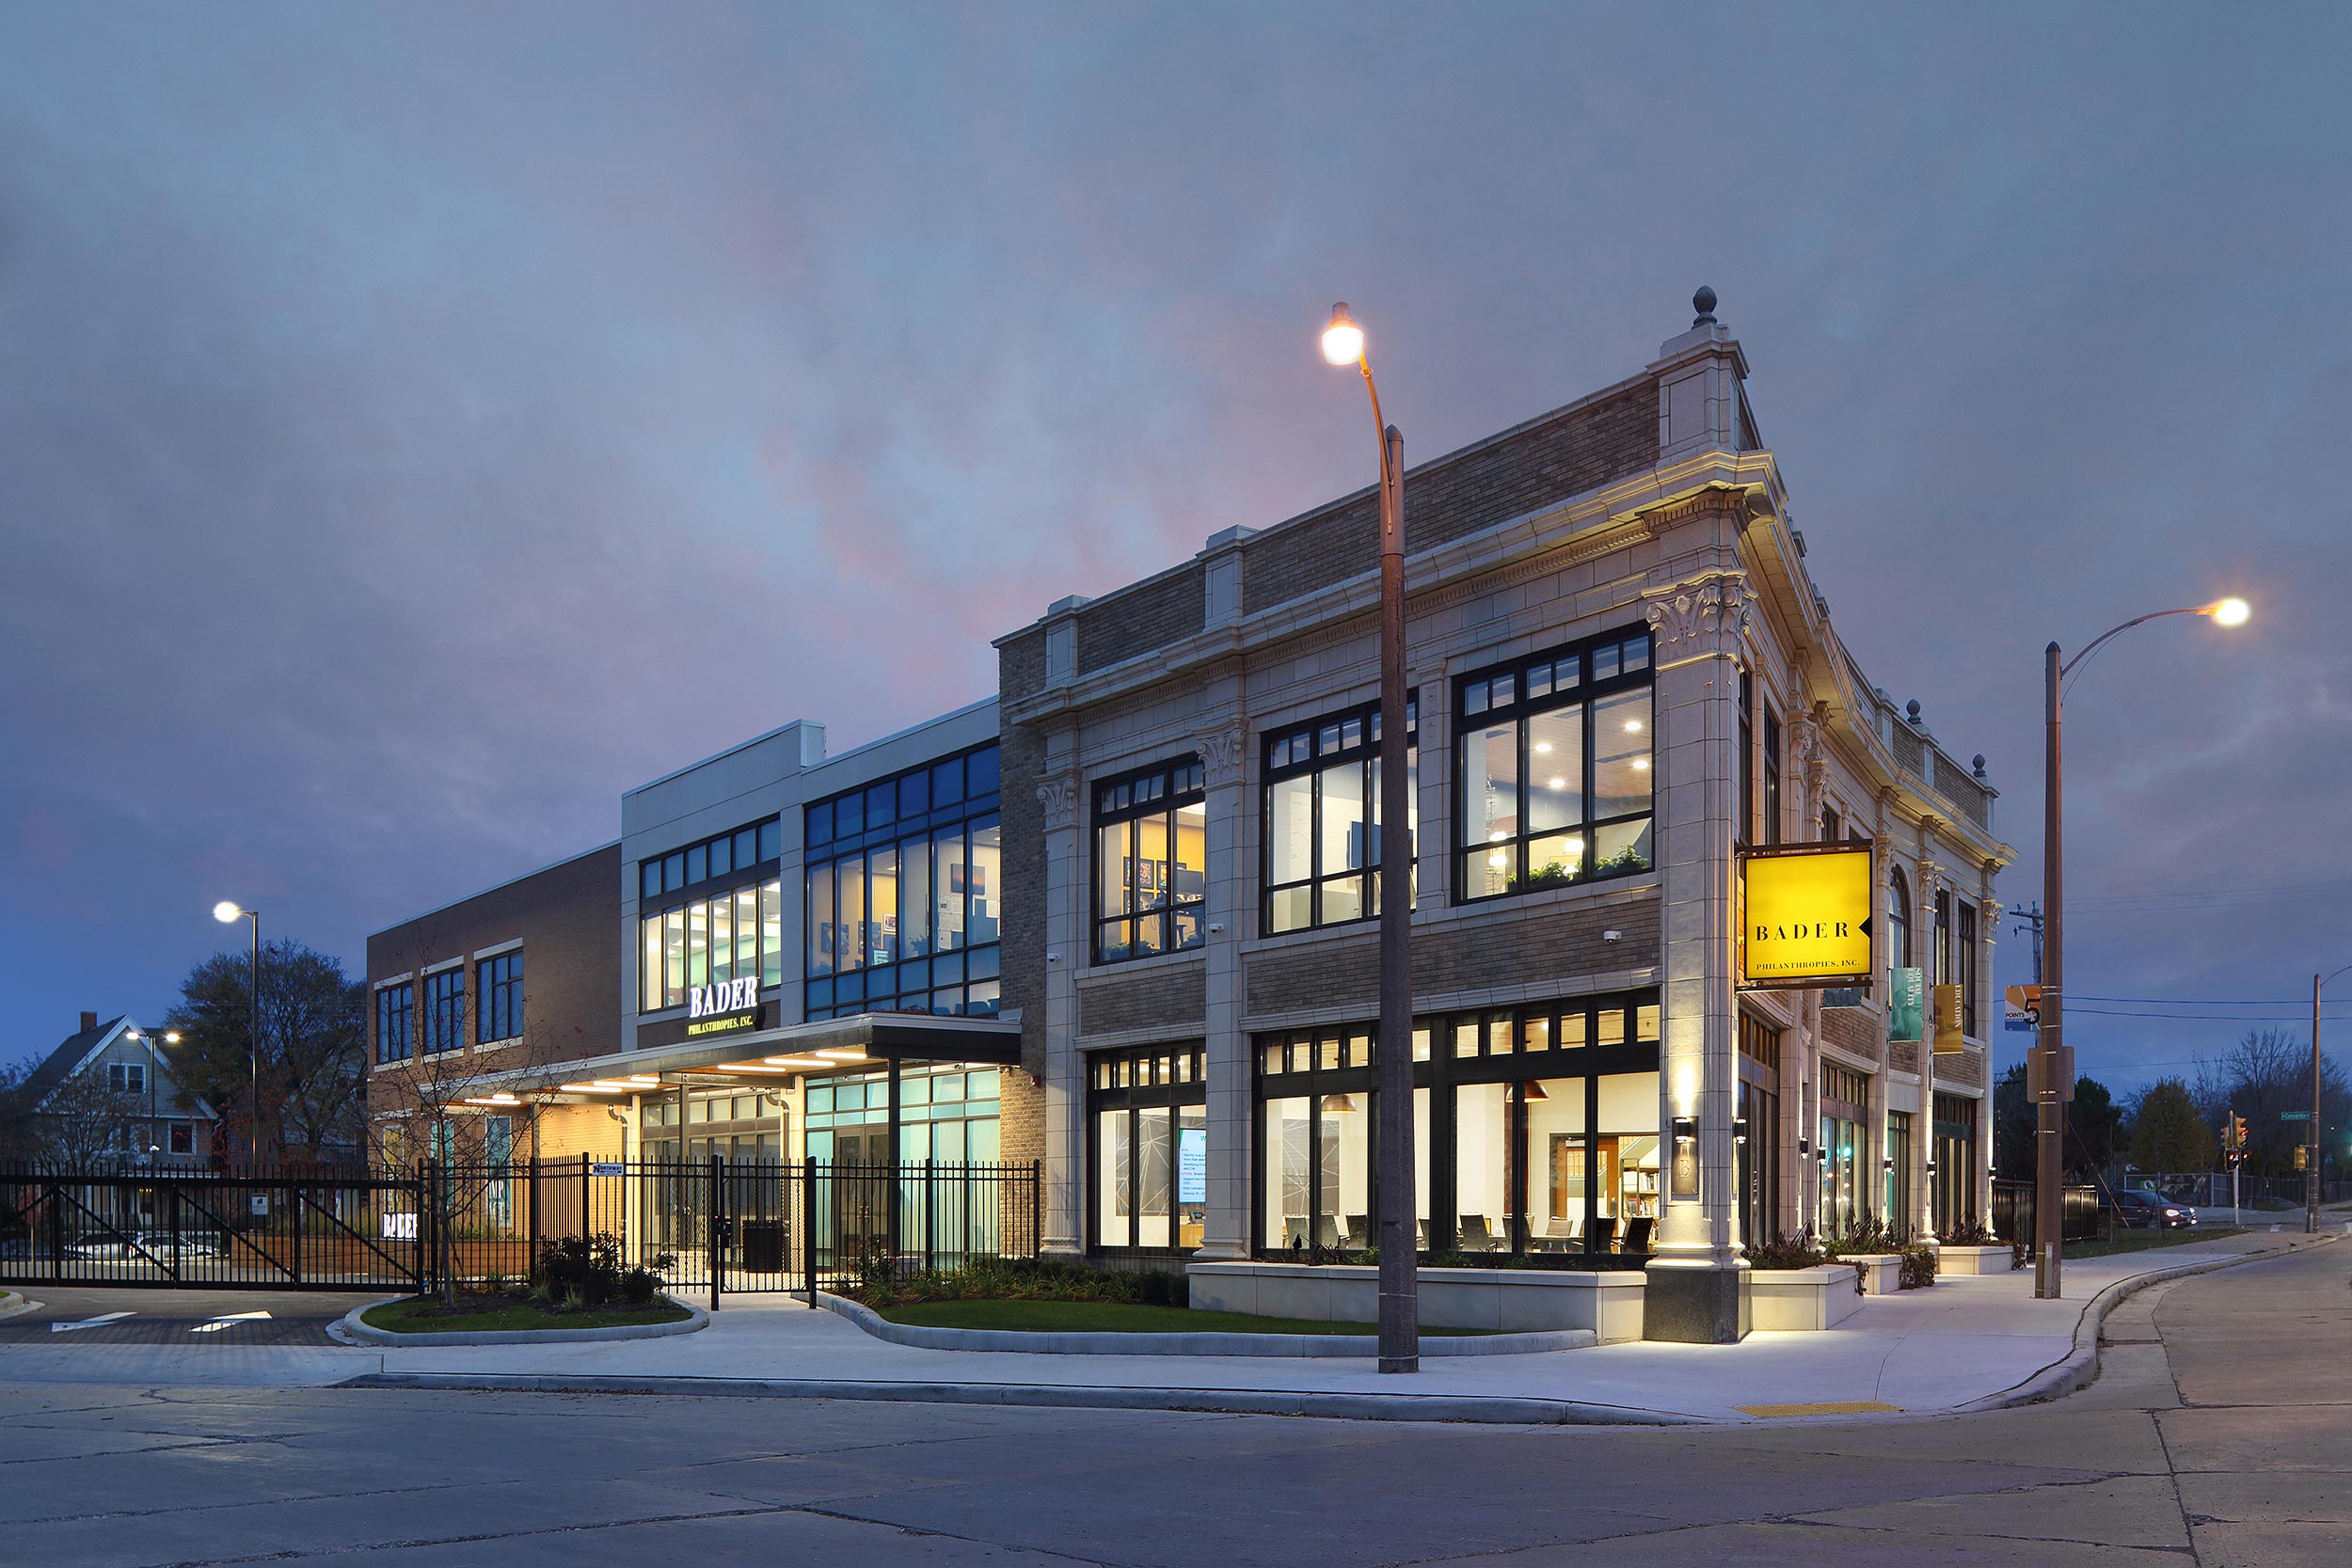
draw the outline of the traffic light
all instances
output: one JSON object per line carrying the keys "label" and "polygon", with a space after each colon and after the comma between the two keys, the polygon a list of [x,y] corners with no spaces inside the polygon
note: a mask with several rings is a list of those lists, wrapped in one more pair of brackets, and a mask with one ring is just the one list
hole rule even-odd
{"label": "traffic light", "polygon": [[2233,1115],[2234,1132],[2234,1147],[2243,1151],[2248,1148],[2249,1140],[2247,1125],[2244,1117]]}
{"label": "traffic light", "polygon": [[2300,1174],[2308,1169],[2308,1146],[2297,1144],[2293,1150],[2293,1169]]}

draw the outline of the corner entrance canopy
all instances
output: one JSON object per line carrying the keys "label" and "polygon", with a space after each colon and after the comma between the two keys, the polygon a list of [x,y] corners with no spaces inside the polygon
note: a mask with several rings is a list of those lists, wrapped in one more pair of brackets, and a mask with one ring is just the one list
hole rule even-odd
{"label": "corner entrance canopy", "polygon": [[[1020,1061],[1021,1030],[1017,1019],[970,1018],[905,1013],[866,1013],[774,1029],[732,1033],[718,1040],[706,1039],[517,1069],[482,1076],[485,1088],[551,1090],[561,1084],[665,1074],[708,1074],[723,1071],[725,1064],[760,1061],[769,1056],[802,1056],[818,1052],[856,1052],[862,1056],[894,1063],[929,1061],[1012,1066]],[[860,1065],[854,1058],[833,1064],[852,1070]]]}

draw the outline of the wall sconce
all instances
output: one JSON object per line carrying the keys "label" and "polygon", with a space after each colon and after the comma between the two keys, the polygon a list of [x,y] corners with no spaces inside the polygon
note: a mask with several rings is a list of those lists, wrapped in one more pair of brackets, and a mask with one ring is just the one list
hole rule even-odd
{"label": "wall sconce", "polygon": [[1677,1143],[1693,1140],[1696,1136],[1695,1123],[1693,1118],[1686,1117],[1677,1117],[1672,1119],[1672,1134]]}
{"label": "wall sconce", "polygon": [[1733,1138],[1735,1145],[1743,1145],[1748,1141],[1749,1132],[1748,1118],[1741,1117],[1734,1117],[1732,1125]]}
{"label": "wall sconce", "polygon": [[1935,1160],[1930,1159],[1926,1164],[1925,1169],[1928,1176],[1931,1177],[1936,1173],[1937,1165]]}
{"label": "wall sconce", "polygon": [[1699,1196],[1699,1164],[1695,1121],[1690,1117],[1672,1117],[1671,1196],[1677,1199],[1696,1199]]}
{"label": "wall sconce", "polygon": [[1797,1151],[1801,1159],[1809,1159],[1812,1152],[1809,1138],[1800,1136],[1798,1141]]}
{"label": "wall sconce", "polygon": [[1894,1162],[1891,1156],[1883,1157],[1882,1164],[1883,1173],[1891,1174],[1894,1168]]}

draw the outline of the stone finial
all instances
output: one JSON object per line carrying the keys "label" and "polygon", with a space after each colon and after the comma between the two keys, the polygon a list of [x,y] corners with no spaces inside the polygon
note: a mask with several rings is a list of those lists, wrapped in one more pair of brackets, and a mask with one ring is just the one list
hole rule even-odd
{"label": "stone finial", "polygon": [[1987,776],[1987,764],[1985,756],[1981,753],[1978,753],[1972,758],[1973,775],[1977,780],[1983,781]]}
{"label": "stone finial", "polygon": [[1906,704],[1906,714],[1909,723],[1915,727],[1922,723],[1922,704],[1915,698]]}
{"label": "stone finial", "polygon": [[1692,300],[1696,315],[1692,324],[1693,327],[1716,325],[1716,319],[1713,313],[1717,304],[1717,296],[1711,287],[1702,285],[1694,293]]}

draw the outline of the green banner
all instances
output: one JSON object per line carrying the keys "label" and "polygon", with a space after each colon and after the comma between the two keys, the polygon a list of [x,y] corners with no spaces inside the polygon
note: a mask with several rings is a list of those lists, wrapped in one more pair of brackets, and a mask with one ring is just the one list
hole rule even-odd
{"label": "green banner", "polygon": [[1922,1040],[1925,988],[1923,968],[1898,968],[1892,969],[1889,994],[1889,1039],[1893,1042],[1918,1043]]}

